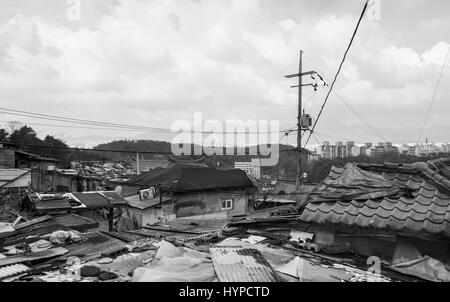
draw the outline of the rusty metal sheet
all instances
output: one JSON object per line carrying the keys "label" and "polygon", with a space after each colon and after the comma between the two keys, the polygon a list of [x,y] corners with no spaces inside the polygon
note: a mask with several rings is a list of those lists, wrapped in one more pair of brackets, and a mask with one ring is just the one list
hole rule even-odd
{"label": "rusty metal sheet", "polygon": [[233,247],[211,247],[210,252],[214,267],[217,275],[220,282],[274,282],[278,281],[276,273],[267,261],[258,250],[249,248]]}

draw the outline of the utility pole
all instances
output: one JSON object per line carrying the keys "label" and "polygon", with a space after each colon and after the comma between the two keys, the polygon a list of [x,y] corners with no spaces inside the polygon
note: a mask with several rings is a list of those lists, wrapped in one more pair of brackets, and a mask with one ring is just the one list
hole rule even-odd
{"label": "utility pole", "polygon": [[308,130],[311,125],[307,123],[306,115],[303,114],[302,103],[302,88],[305,86],[313,86],[316,91],[317,87],[317,84],[303,84],[303,80],[302,77],[306,75],[310,75],[313,77],[314,74],[318,74],[314,71],[303,72],[303,64],[302,60],[303,52],[304,51],[300,50],[299,65],[299,70],[297,74],[288,75],[284,78],[293,78],[298,77],[298,85],[294,86],[291,86],[291,88],[298,88],[298,104],[297,127],[297,150],[298,154],[297,159],[296,180],[297,202],[298,204],[300,201],[300,193],[302,182],[302,155],[303,151],[302,144],[302,130]]}
{"label": "utility pole", "polygon": [[301,161],[302,157],[302,131],[301,133],[302,127],[302,74],[303,70],[302,65],[302,57],[304,51],[300,50],[299,64],[298,89],[298,107],[297,130],[297,146],[298,150],[297,163],[296,186],[297,195],[297,202],[301,201],[300,200],[300,193],[302,181]]}
{"label": "utility pole", "polygon": [[140,175],[140,166],[139,157],[139,153],[136,153],[136,169],[137,175]]}

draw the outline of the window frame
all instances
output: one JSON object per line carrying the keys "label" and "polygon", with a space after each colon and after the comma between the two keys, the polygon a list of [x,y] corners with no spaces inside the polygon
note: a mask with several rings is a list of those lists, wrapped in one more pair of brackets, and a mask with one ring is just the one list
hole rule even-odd
{"label": "window frame", "polygon": [[[223,211],[232,210],[234,207],[234,200],[233,198],[230,198],[226,199],[221,199],[221,210]],[[229,202],[229,207],[228,205]],[[225,204],[225,208],[224,206]]]}

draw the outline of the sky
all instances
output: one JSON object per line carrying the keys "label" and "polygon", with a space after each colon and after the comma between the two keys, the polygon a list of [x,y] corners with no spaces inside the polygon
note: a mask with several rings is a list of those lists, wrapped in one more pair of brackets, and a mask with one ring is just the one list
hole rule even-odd
{"label": "sky", "polygon": [[[364,4],[363,0],[306,1],[300,0],[166,0],[157,1],[120,0],[3,0],[0,15],[0,107],[4,108],[71,118],[148,127],[169,128],[178,120],[193,120],[195,112],[201,112],[205,120],[279,121],[280,129],[296,127],[297,90],[289,88],[296,82],[283,77],[298,71],[299,49],[304,51],[303,61],[304,69],[318,71],[329,83],[334,77]],[[379,0],[364,19],[330,98],[311,142],[346,140],[365,142],[391,141],[397,143],[414,143],[418,140],[450,43],[450,2],[446,0]],[[48,134],[63,138],[72,145],[93,144],[119,138],[168,140],[174,136],[164,133],[95,129],[91,126],[70,127],[71,123],[23,117],[0,113],[1,124],[14,119],[29,124],[42,136]],[[450,142],[450,58],[438,89],[422,138],[434,142]],[[304,109],[316,118],[327,92],[328,87],[319,87],[317,93],[309,86],[303,90]],[[281,138],[282,143],[295,143],[295,133]],[[81,5],[77,15],[77,2]],[[306,83],[313,80],[305,76]]]}

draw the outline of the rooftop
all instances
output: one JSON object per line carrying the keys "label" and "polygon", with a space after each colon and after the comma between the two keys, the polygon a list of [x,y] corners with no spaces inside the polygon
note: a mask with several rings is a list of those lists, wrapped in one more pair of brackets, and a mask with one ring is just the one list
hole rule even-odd
{"label": "rooftop", "polygon": [[380,164],[347,164],[344,168],[332,167],[329,177],[311,193],[300,219],[306,222],[329,223],[389,230],[413,235],[417,233],[450,237],[450,200],[449,159],[439,159],[424,163],[404,164],[394,164],[390,163]]}

